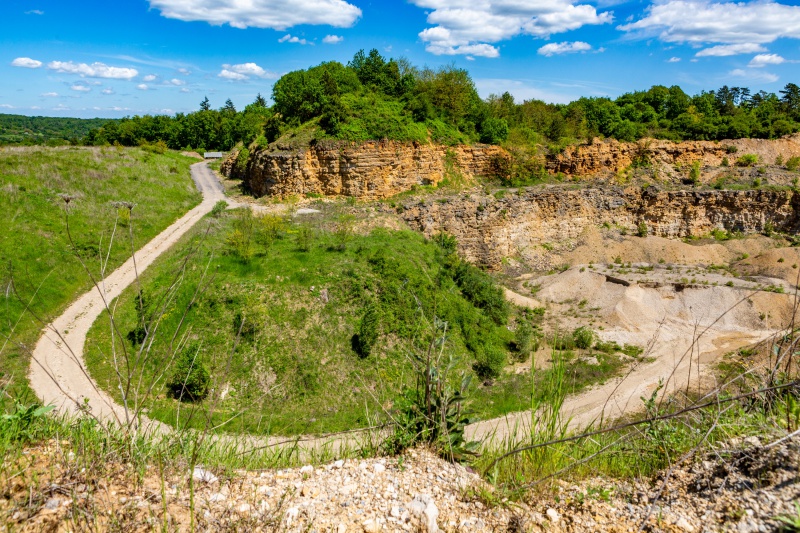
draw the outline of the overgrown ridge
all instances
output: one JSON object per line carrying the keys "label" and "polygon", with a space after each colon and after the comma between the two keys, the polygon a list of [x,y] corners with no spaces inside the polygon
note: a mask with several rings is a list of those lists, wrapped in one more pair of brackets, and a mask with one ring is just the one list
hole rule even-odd
{"label": "overgrown ridge", "polygon": [[[209,227],[179,236],[193,221],[183,219],[164,242],[181,242],[137,280],[139,291],[122,293],[113,275],[106,279],[107,302],[115,298],[115,322],[95,325],[90,344],[97,352],[89,371],[118,400],[105,360],[119,348],[98,343],[103,330],[136,348],[157,327],[179,332],[180,348],[162,353],[191,361],[176,389],[159,382],[154,403],[136,404],[154,417],[179,420],[198,431],[166,431],[135,437],[97,427],[92,418],[109,416],[114,400],[94,387],[84,369],[55,372],[84,385],[61,393],[91,398],[76,421],[42,420],[41,411],[23,406],[3,418],[10,445],[24,444],[25,453],[10,454],[0,473],[6,529],[203,529],[377,531],[383,530],[650,531],[759,530],[797,523],[797,388],[795,318],[798,253],[792,171],[757,174],[788,183],[775,190],[676,190],[672,182],[656,183],[649,169],[632,177],[636,188],[508,189],[491,182],[466,190],[474,175],[458,175],[459,159],[446,152],[437,156],[448,179],[428,179],[416,195],[370,205],[320,199],[298,205],[290,194],[283,203],[246,204],[228,215],[213,206],[221,196],[213,180],[198,214],[215,211]],[[361,376],[358,389],[393,424],[375,433],[315,440],[310,448],[294,439],[215,439],[209,427],[254,429],[273,420],[232,402],[252,402],[248,386],[258,385],[263,402],[251,410],[299,401],[313,414],[322,376],[350,383],[305,355],[304,344],[329,360],[347,356]],[[56,326],[55,344],[86,333],[97,314],[92,309],[77,322]],[[467,426],[462,405],[517,414]],[[495,268],[513,308],[506,308],[494,279],[456,256],[455,248],[472,261]],[[390,383],[418,383],[393,397],[363,381],[370,375]],[[203,385],[193,361],[225,377]],[[415,370],[404,378],[386,363],[399,356]],[[75,363],[83,349],[61,347],[61,361]],[[480,456],[461,437],[486,439]],[[297,361],[291,366],[273,354],[288,347]],[[476,385],[458,386],[459,379],[475,372],[482,380]],[[149,373],[173,364],[169,358],[150,363]],[[139,271],[156,257],[136,254]],[[270,366],[254,367],[252,354],[262,354]],[[287,395],[293,377],[304,395]],[[578,432],[602,415],[587,437]],[[170,286],[162,305],[155,288]],[[407,224],[430,239],[399,230]],[[182,282],[171,285],[176,265]],[[362,306],[354,324],[352,305]],[[380,248],[404,255],[402,262]],[[240,364],[242,375],[226,372]]]}

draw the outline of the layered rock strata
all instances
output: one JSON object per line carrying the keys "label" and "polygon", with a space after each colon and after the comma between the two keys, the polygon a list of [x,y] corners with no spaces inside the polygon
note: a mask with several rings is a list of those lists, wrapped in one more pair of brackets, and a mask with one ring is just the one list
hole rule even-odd
{"label": "layered rock strata", "polygon": [[[508,157],[504,149],[494,146],[482,145],[450,147],[439,145],[389,141],[371,141],[362,143],[336,142],[319,142],[302,149],[286,150],[274,149],[255,151],[250,154],[245,171],[240,175],[246,188],[256,196],[272,195],[276,196],[317,194],[332,196],[344,195],[364,199],[379,199],[402,193],[420,185],[436,185],[450,174],[468,178],[490,174],[494,157]],[[223,167],[223,172],[231,175],[236,155],[232,154]]]}
{"label": "layered rock strata", "polygon": [[656,187],[605,188],[566,189],[559,186],[545,189],[525,190],[499,198],[481,194],[408,202],[400,208],[402,218],[413,228],[430,237],[441,230],[457,237],[462,257],[490,268],[498,268],[504,258],[517,256],[529,247],[577,238],[588,226],[613,225],[635,233],[643,223],[646,227],[648,234],[671,238],[707,235],[716,228],[747,233],[760,232],[771,227],[777,230],[795,232],[800,228],[800,196],[790,191],[756,190],[726,191],[659,191]]}

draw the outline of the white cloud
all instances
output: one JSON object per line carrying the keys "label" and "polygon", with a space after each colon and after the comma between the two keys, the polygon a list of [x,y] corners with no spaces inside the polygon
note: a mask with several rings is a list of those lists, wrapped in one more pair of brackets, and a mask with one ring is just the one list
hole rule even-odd
{"label": "white cloud", "polygon": [[182,86],[186,84],[187,83],[183,80],[177,79],[178,78],[174,78],[172,79],[165,82],[165,83],[169,85],[178,86]]}
{"label": "white cloud", "polygon": [[191,91],[187,88],[183,87],[185,88],[181,88],[180,91],[182,93],[190,93]]}
{"label": "white cloud", "polygon": [[343,41],[345,39],[341,36],[335,35],[326,35],[322,40],[323,43],[328,44],[337,44]]}
{"label": "white cloud", "polygon": [[85,85],[79,84],[75,84],[70,87],[71,90],[79,92],[87,92],[91,91],[91,88]]}
{"label": "white cloud", "polygon": [[44,15],[44,11],[38,9],[34,9],[34,10],[25,11],[25,14],[31,15]]}
{"label": "white cloud", "polygon": [[152,74],[151,74],[144,76],[143,79],[144,82],[151,82],[157,79],[157,76]]}
{"label": "white cloud", "polygon": [[240,81],[249,79],[253,77],[268,79],[274,79],[279,78],[277,74],[261,67],[257,64],[253,62],[238,64],[223,64],[221,72],[218,75],[218,77],[231,80]]}
{"label": "white cloud", "polygon": [[41,96],[46,97],[57,97],[60,95],[56,92],[49,92],[41,94]]}
{"label": "white cloud", "polygon": [[779,76],[767,72],[750,70],[738,69],[734,69],[727,74],[732,77],[737,77],[755,81],[759,81],[771,83],[779,80]]}
{"label": "white cloud", "polygon": [[26,57],[18,57],[11,62],[11,66],[27,68],[35,69],[41,67],[43,63],[40,61],[36,60]]}
{"label": "white cloud", "polygon": [[304,45],[312,45],[315,44],[303,38],[300,38],[296,36],[292,36],[291,34],[287,34],[278,40],[278,42],[282,43],[286,42]]}
{"label": "white cloud", "polygon": [[761,52],[767,51],[761,44],[753,43],[742,43],[740,44],[719,45],[704,49],[696,53],[696,57],[721,57]]}
{"label": "white cloud", "polygon": [[434,26],[424,29],[419,35],[428,52],[438,55],[467,55],[489,57],[499,57],[499,49],[492,44],[521,35],[529,35],[540,38],[577,29],[584,26],[610,23],[613,19],[612,12],[598,13],[595,7],[587,4],[575,4],[575,0],[410,0],[414,5],[431,10],[426,21]]}
{"label": "white cloud", "polygon": [[228,24],[233,27],[243,29],[248,27],[267,28],[282,30],[302,24],[317,25],[328,25],[336,27],[351,27],[363,14],[359,8],[343,0],[164,0],[149,0],[150,6],[161,11],[162,16],[187,21],[204,21],[214,25]]}
{"label": "white cloud", "polygon": [[103,95],[110,95],[115,94],[113,88],[106,88],[101,91]]}
{"label": "white cloud", "polygon": [[8,104],[0,104],[0,108],[9,109],[15,109],[15,106]]}
{"label": "white cloud", "polygon": [[800,6],[787,5],[768,0],[734,2],[706,0],[661,0],[653,3],[648,9],[645,16],[638,21],[619,26],[618,29],[645,37],[656,36],[662,41],[680,43],[718,43],[735,44],[770,43],[781,37],[800,38]]}
{"label": "white cloud", "polygon": [[681,58],[677,57],[672,57],[666,61],[669,63],[676,63],[681,61]]}
{"label": "white cloud", "polygon": [[492,94],[501,94],[507,91],[512,94],[518,103],[527,100],[536,99],[551,103],[567,103],[578,98],[578,94],[569,94],[562,89],[558,89],[550,91],[542,88],[543,83],[532,80],[520,80],[493,78],[477,78],[474,80],[477,89],[480,95],[485,98]]}
{"label": "white cloud", "polygon": [[149,86],[147,84],[141,83],[143,84],[139,84],[135,87],[139,90],[140,90],[144,91],[149,90]]}
{"label": "white cloud", "polygon": [[245,80],[250,79],[246,75],[234,72],[230,70],[223,68],[218,75],[218,77],[231,80]]}
{"label": "white cloud", "polygon": [[778,65],[787,61],[781,56],[777,54],[758,54],[749,62],[748,67],[753,68],[762,68],[768,65]]}
{"label": "white cloud", "polygon": [[550,43],[539,48],[537,52],[540,55],[551,57],[554,55],[569,53],[584,52],[591,50],[592,46],[585,42],[578,41],[572,42]]}
{"label": "white cloud", "polygon": [[100,62],[96,62],[91,64],[56,61],[53,61],[47,64],[47,68],[53,70],[64,73],[77,74],[83,77],[90,77],[114,79],[131,79],[138,75],[138,70],[131,68],[109,66]]}
{"label": "white cloud", "polygon": [[187,76],[191,74],[191,72],[189,69],[185,68],[178,68],[177,71],[179,73]]}

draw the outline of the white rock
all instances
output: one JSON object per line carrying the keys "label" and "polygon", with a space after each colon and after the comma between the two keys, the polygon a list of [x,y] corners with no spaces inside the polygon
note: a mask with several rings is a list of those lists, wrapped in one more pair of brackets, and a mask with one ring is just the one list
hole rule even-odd
{"label": "white rock", "polygon": [[267,501],[263,500],[259,503],[259,511],[263,513],[269,511],[270,509],[270,505]]}
{"label": "white rock", "polygon": [[341,469],[344,465],[345,461],[343,460],[338,460],[333,463],[333,467],[337,469]]}
{"label": "white rock", "polygon": [[343,486],[339,489],[339,493],[343,495],[348,495],[355,491],[357,489],[358,485],[354,483],[350,484],[348,484]]}
{"label": "white rock", "polygon": [[211,472],[202,468],[203,467],[196,466],[192,472],[192,476],[194,480],[211,484],[217,482],[218,478]]}
{"label": "white rock", "polygon": [[288,509],[285,515],[284,521],[286,526],[289,527],[299,515],[299,510],[295,507],[293,507]]}
{"label": "white rock", "polygon": [[390,516],[396,518],[400,518],[401,516],[401,512],[399,507],[395,506],[392,506],[390,510]]}
{"label": "white rock", "polygon": [[343,523],[339,523],[336,529],[336,533],[346,533],[347,529],[347,526]]}
{"label": "white rock", "polygon": [[554,524],[558,522],[560,518],[559,514],[555,509],[551,508],[548,508],[546,512],[547,517],[554,523]]}
{"label": "white rock", "polygon": [[375,464],[374,464],[372,468],[374,473],[379,474],[384,472],[386,468],[383,464],[377,463]]}
{"label": "white rock", "polygon": [[426,507],[423,514],[424,525],[428,533],[437,533],[439,530],[437,522],[439,514],[439,511],[433,501],[430,501]]}
{"label": "white rock", "polygon": [[314,471],[314,467],[311,465],[306,465],[301,468],[300,471],[301,474],[306,474],[311,475]]}
{"label": "white rock", "polygon": [[695,531],[695,527],[690,524],[684,517],[680,517],[675,523],[675,526],[684,531],[688,533],[692,533]]}
{"label": "white rock", "polygon": [[212,503],[225,501],[227,497],[223,494],[218,492],[213,494],[208,498],[208,502]]}
{"label": "white rock", "polygon": [[362,523],[362,527],[365,533],[379,533],[382,529],[382,525],[376,521],[372,519],[368,519]]}
{"label": "white rock", "polygon": [[427,494],[417,494],[413,499],[409,507],[413,515],[417,517],[417,518],[421,518],[428,504],[432,501],[432,497]]}
{"label": "white rock", "polygon": [[252,509],[251,505],[247,503],[242,503],[236,507],[236,511],[240,514],[245,515],[250,513]]}

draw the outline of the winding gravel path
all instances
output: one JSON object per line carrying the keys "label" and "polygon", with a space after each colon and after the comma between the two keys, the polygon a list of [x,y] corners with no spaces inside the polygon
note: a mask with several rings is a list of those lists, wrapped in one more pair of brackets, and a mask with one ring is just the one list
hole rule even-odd
{"label": "winding gravel path", "polygon": [[197,163],[191,166],[192,177],[203,198],[202,202],[164,230],[95,287],[80,297],[57,318],[45,327],[33,351],[29,377],[31,387],[44,404],[53,404],[60,412],[75,412],[87,402],[93,414],[102,421],[115,420],[121,422],[126,420],[125,409],[115,403],[111,397],[97,386],[88,374],[83,356],[86,337],[91,326],[112,300],[120,295],[149,266],[185,234],[212,209],[215,203],[226,199],[222,186],[205,163]]}

